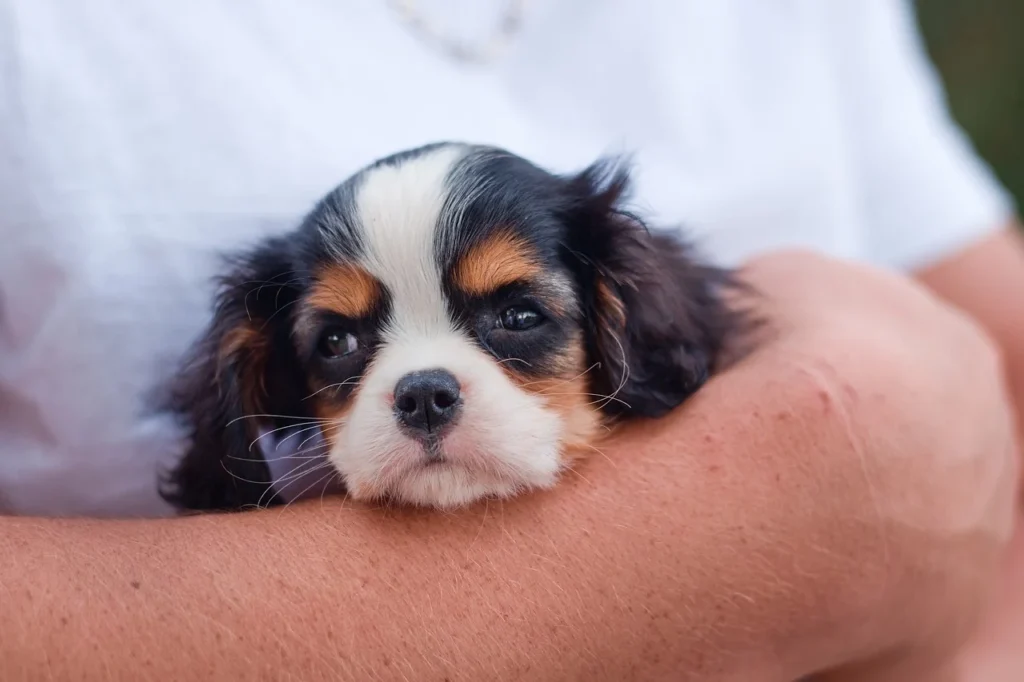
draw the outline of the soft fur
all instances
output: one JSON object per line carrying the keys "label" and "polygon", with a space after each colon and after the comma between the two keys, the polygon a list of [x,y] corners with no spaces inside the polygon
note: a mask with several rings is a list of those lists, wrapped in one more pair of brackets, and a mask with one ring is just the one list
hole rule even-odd
{"label": "soft fur", "polygon": [[[725,302],[730,273],[703,263],[677,231],[655,232],[624,208],[629,176],[622,163],[604,160],[571,177],[555,176],[504,150],[444,142],[381,159],[345,182],[320,202],[292,234],[269,240],[233,261],[223,279],[212,321],[172,388],[169,405],[191,429],[192,445],[168,480],[166,496],[184,509],[229,509],[277,501],[284,482],[275,482],[255,440],[272,433],[319,437],[292,457],[321,457],[351,496],[446,508],[553,484],[575,458],[591,450],[609,419],[662,416],[700,388],[714,370],[727,341],[744,327],[744,317]],[[401,422],[393,391],[402,378],[437,370],[449,373],[461,388],[447,424],[415,432]]]}

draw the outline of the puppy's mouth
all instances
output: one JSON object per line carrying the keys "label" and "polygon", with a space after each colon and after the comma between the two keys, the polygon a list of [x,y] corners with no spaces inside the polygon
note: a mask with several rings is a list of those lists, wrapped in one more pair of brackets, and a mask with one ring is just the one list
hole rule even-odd
{"label": "puppy's mouth", "polygon": [[441,432],[430,436],[411,439],[414,449],[407,451],[406,456],[395,460],[386,472],[385,478],[400,477],[425,472],[448,472],[472,478],[504,477],[509,474],[507,468],[474,443],[469,443],[459,436],[456,429],[446,429]]}
{"label": "puppy's mouth", "polygon": [[427,471],[447,471],[462,470],[468,473],[472,473],[472,469],[445,449],[445,438],[441,435],[427,439],[423,438],[410,439],[413,447],[405,449],[404,454],[393,458],[381,469],[380,474],[381,479],[389,483],[393,483],[405,477]]}
{"label": "puppy's mouth", "polygon": [[446,454],[443,447],[443,436],[440,435],[419,441],[423,455],[422,461],[419,463],[421,468],[427,468],[443,466],[450,464],[449,458]]}
{"label": "puppy's mouth", "polygon": [[400,424],[400,431],[408,443],[412,444],[412,451],[419,455],[411,457],[415,462],[427,466],[443,463],[449,459],[445,451],[445,444],[454,425],[447,425],[443,428],[437,428],[428,432],[409,428]]}

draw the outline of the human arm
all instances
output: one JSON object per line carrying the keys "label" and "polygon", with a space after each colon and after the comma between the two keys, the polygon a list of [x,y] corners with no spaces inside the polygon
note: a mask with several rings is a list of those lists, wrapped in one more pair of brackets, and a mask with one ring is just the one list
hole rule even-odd
{"label": "human arm", "polygon": [[[1014,201],[1001,187],[948,111],[939,74],[931,63],[915,22],[913,3],[908,0],[860,0],[828,4],[834,15],[833,65],[845,105],[855,202],[867,232],[861,247],[872,260],[912,272],[936,293],[976,318],[997,340],[1006,358],[1007,375],[1014,387],[1019,412],[1021,405],[1021,344],[1024,280],[1019,237],[1008,231],[997,234],[999,227],[1011,222]],[[1024,634],[1024,516],[1020,515],[1012,550],[1008,553],[1001,581],[994,585],[1000,596],[962,659],[961,679],[981,682],[1024,679],[1024,664],[1018,648]]]}
{"label": "human arm", "polygon": [[[1007,380],[1015,396],[1018,430],[1024,442],[1024,240],[1018,225],[1010,225],[1004,230],[996,231],[960,252],[922,269],[917,274],[919,279],[940,296],[962,309],[986,328],[991,336],[1001,347],[1006,360]],[[1019,642],[1024,640],[1024,508],[1022,508],[1015,540],[999,584],[1000,597],[987,617],[983,626],[964,653],[962,661],[965,679],[975,681],[1024,679],[1024,662],[1020,655]]]}
{"label": "human arm", "polygon": [[1015,398],[1019,428],[1024,429],[1024,235],[1018,225],[1008,225],[1005,229],[996,231],[965,249],[938,262],[922,268],[917,273],[917,278],[938,295],[967,313],[983,326],[1000,347],[1006,360],[1007,379]]}
{"label": "human arm", "polygon": [[[765,293],[762,311],[779,332],[747,359],[709,383],[685,408],[659,422],[624,430],[558,489],[452,515],[372,510],[325,500],[277,511],[159,521],[0,519],[0,592],[5,614],[0,629],[0,675],[9,681],[47,670],[55,679],[257,679],[290,675],[302,679],[759,679],[783,682],[818,669],[861,658],[915,653],[918,663],[962,638],[982,598],[1007,529],[1008,422],[994,355],[973,328],[898,279],[807,256],[783,255],[755,263],[747,274]],[[949,353],[965,359],[951,368]]]}

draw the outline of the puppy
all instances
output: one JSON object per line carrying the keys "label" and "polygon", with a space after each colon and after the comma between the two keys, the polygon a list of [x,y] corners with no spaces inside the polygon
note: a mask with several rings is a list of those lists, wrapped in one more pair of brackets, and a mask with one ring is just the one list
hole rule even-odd
{"label": "puppy", "polygon": [[281,500],[268,460],[252,443],[269,434],[306,434],[296,460],[320,459],[351,497],[447,508],[553,485],[576,457],[589,453],[611,419],[661,416],[696,392],[716,366],[727,340],[743,326],[743,315],[725,302],[730,273],[701,262],[676,232],[653,232],[623,207],[629,173],[619,162],[603,160],[570,177],[556,176],[502,149],[442,142],[397,154],[368,166],[327,195],[290,235],[268,240],[235,260],[222,280],[212,322],[173,384],[168,405],[187,424],[192,444],[166,482],[165,497],[183,509],[231,509]]}

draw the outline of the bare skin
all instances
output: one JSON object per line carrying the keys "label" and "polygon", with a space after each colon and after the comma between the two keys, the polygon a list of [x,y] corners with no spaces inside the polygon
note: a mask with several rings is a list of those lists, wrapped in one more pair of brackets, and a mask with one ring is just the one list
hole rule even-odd
{"label": "bare skin", "polygon": [[623,430],[557,490],[446,515],[366,509],[328,499],[279,511],[161,521],[107,521],[0,518],[0,679],[257,679],[574,680],[790,680],[839,665],[844,679],[882,679],[883,671],[927,680],[953,673],[951,657],[986,607],[1011,532],[1017,467],[1011,410],[1002,379],[1003,367],[992,343],[976,326],[901,278],[804,254],[779,254],[752,263],[747,275],[766,295],[761,310],[779,332],[755,354],[711,382],[691,403],[664,420]]}
{"label": "bare skin", "polygon": [[[1019,429],[1024,443],[1024,238],[1019,228],[1011,228],[977,244],[958,255],[919,273],[919,278],[936,293],[968,313],[983,325],[1002,348],[1005,355],[1008,380],[1015,396]],[[999,597],[977,635],[964,652],[960,664],[964,680],[983,682],[1024,679],[1024,657],[1019,648],[1024,639],[1024,506],[1022,506],[1016,535],[999,583]]]}
{"label": "bare skin", "polygon": [[972,246],[961,253],[924,270],[917,274],[918,279],[939,296],[961,309],[983,326],[1000,347],[1005,358],[1008,381],[1015,398],[1020,432],[1024,436],[1024,232],[1017,226],[1012,226]]}

